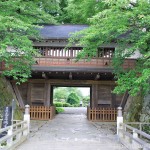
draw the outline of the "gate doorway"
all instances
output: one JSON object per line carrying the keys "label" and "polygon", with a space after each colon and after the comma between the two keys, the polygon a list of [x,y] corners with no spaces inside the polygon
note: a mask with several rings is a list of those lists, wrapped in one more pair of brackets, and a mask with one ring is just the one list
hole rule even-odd
{"label": "gate doorway", "polygon": [[[112,93],[112,89],[113,90],[115,86],[115,82],[109,81],[86,80],[54,80],[50,79],[42,80],[36,79],[38,80],[31,80],[27,83],[22,84],[21,86],[13,86],[17,93],[18,91],[19,98],[22,97],[22,100],[24,104],[29,104],[31,107],[31,115],[33,119],[44,119],[48,117],[48,118],[53,118],[53,112],[54,109],[52,108],[55,102],[55,99],[58,99],[59,101],[64,103],[65,106],[70,105],[71,108],[84,106],[85,107],[89,106],[88,113],[88,119],[94,121],[106,121],[106,118],[109,122],[111,118],[112,122],[116,119],[115,110],[120,104],[122,99],[122,96],[118,96]],[[73,103],[68,100],[69,93],[64,101],[63,97],[58,98],[55,94],[55,90],[59,88],[65,88],[70,89],[67,91],[71,91],[71,89],[78,88],[82,88],[83,92],[81,93],[86,93],[84,88],[89,88],[89,96],[90,100],[86,102],[81,98],[78,99],[78,103]],[[58,90],[59,95],[62,96],[62,95],[67,92],[59,92]],[[76,94],[77,98],[80,95]]]}
{"label": "gate doorway", "polygon": [[58,102],[62,104],[62,108],[64,103],[64,107],[85,107],[89,105],[90,105],[90,98],[91,100],[90,91],[90,87],[74,87],[70,86],[66,87],[65,85],[65,87],[59,86],[53,86],[53,92],[52,96],[53,94],[52,100],[53,98],[53,103],[54,103]]}
{"label": "gate doorway", "polygon": [[52,99],[51,97],[53,105],[56,107],[56,113],[74,114],[87,114],[87,106],[90,106],[91,102],[91,87],[89,86],[84,87],[72,86],[59,86],[54,85],[51,89],[53,90],[51,91]]}

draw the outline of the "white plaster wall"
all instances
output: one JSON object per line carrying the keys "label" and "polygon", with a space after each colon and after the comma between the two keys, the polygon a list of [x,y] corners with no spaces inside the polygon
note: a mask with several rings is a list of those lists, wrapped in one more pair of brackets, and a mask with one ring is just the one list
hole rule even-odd
{"label": "white plaster wall", "polygon": [[135,53],[133,54],[128,58],[130,59],[134,59],[141,58],[142,57],[142,53],[141,55],[138,49],[137,51],[133,52]]}

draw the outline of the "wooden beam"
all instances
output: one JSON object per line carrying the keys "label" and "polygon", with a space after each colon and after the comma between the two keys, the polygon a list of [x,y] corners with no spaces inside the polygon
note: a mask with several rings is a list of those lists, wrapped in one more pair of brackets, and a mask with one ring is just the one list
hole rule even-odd
{"label": "wooden beam", "polygon": [[24,102],[21,95],[17,85],[15,84],[17,83],[13,83],[12,85],[15,93],[18,101],[21,108],[24,108],[25,106]]}
{"label": "wooden beam", "polygon": [[[43,61],[45,62],[43,62],[44,64],[46,66],[43,66],[43,64],[36,65],[33,65],[32,68],[33,71],[44,72],[49,72],[49,71],[53,72],[57,71],[62,72],[67,71],[65,72],[70,72],[70,71],[75,73],[78,72],[83,72],[87,73],[91,72],[95,73],[99,72],[103,73],[105,72],[112,73],[113,71],[114,70],[110,67],[102,65],[101,66],[97,64],[98,65],[92,66],[92,64],[87,66],[86,62],[83,66],[78,67],[80,66],[73,66],[76,65],[73,59],[72,61],[73,63],[66,65],[66,59],[61,58],[62,62],[61,62],[57,60],[58,62],[58,64],[54,66],[52,63],[52,59],[50,62],[47,57],[46,61],[44,58],[40,58],[41,60],[44,59]],[[37,59],[39,59],[38,57]],[[88,68],[86,67],[88,66]]]}
{"label": "wooden beam", "polygon": [[[115,81],[109,80],[105,81],[101,80],[96,81],[92,80],[72,80],[58,79],[49,79],[46,81],[52,84],[61,84],[65,83],[63,84],[68,84],[70,83],[84,86],[87,85],[87,86],[90,85],[94,84],[103,85],[116,85]],[[44,83],[45,81],[45,79],[30,79],[26,82],[31,83]],[[12,80],[11,83],[15,82],[17,81]]]}
{"label": "wooden beam", "polygon": [[[94,80],[70,80],[66,79],[68,80],[62,79],[48,79],[47,82],[49,82],[51,84],[62,84],[66,85],[70,84],[75,85],[86,86],[95,84],[102,85],[116,85],[115,81],[107,80],[109,81],[97,80],[98,81]],[[28,82],[33,83],[45,83],[45,79],[29,79]]]}

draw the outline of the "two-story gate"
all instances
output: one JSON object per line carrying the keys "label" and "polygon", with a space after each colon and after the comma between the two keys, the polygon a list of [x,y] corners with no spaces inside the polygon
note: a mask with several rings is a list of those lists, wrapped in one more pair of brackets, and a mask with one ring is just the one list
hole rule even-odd
{"label": "two-story gate", "polygon": [[[116,47],[115,43],[111,43],[98,48],[97,53],[89,62],[86,58],[76,61],[77,55],[82,51],[82,47],[76,44],[66,50],[65,47],[68,43],[68,39],[71,32],[76,32],[88,27],[84,25],[62,25],[58,26],[50,25],[45,25],[43,28],[39,29],[42,39],[37,41],[33,39],[34,48],[36,48],[40,55],[35,56],[35,63],[32,67],[32,76],[27,82],[20,85],[15,85],[15,81],[11,81],[18,100],[21,107],[24,107],[25,104],[29,104],[31,107],[31,111],[34,119],[54,118],[51,116],[54,112],[53,105],[52,93],[53,95],[53,89],[52,91],[54,85],[67,86],[76,86],[78,87],[83,86],[87,86],[91,88],[91,96],[90,109],[88,109],[88,119],[94,121],[100,120],[101,121],[114,121],[116,117],[116,113],[115,109],[121,102],[123,96],[118,96],[112,93],[115,86],[115,82],[112,65],[112,57]],[[133,68],[135,63],[135,59],[130,58],[125,60],[123,67],[125,69],[129,68]],[[0,68],[1,70],[5,69],[4,63],[1,63]]]}

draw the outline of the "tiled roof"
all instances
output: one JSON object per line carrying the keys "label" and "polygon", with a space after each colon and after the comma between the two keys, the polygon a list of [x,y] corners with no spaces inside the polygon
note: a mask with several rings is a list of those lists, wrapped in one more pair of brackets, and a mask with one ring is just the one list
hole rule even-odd
{"label": "tiled roof", "polygon": [[40,34],[43,39],[68,39],[70,37],[71,33],[73,33],[84,29],[88,27],[87,25],[43,25],[43,28],[38,29],[40,30]]}

